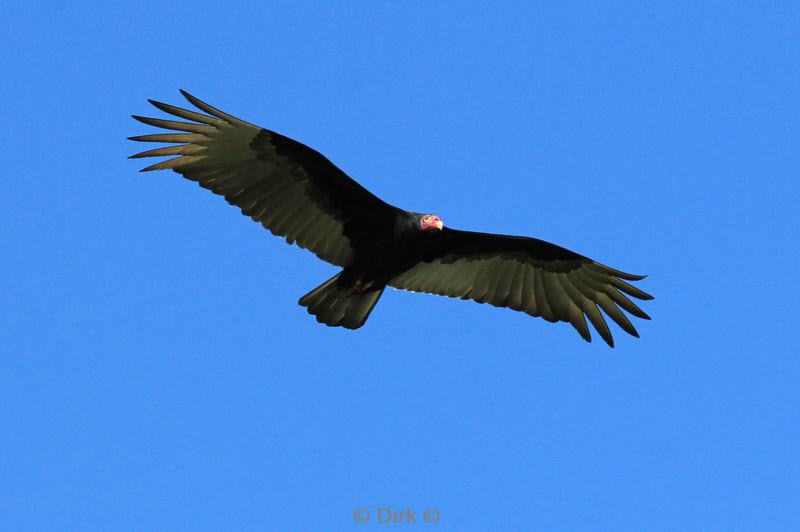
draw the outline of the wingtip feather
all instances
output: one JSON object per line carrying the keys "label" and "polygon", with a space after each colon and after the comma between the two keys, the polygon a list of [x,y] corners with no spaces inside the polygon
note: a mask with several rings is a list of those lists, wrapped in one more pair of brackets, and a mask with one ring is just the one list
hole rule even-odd
{"label": "wingtip feather", "polygon": [[194,101],[198,101],[198,98],[195,97],[183,89],[179,89],[180,92],[185,99],[191,103],[196,105]]}

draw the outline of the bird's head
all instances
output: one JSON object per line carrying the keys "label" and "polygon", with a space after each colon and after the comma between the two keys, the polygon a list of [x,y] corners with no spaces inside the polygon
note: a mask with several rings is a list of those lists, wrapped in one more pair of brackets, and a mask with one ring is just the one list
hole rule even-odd
{"label": "bird's head", "polygon": [[425,214],[420,217],[420,222],[419,222],[421,230],[426,231],[441,230],[443,227],[443,222],[438,216],[431,214]]}

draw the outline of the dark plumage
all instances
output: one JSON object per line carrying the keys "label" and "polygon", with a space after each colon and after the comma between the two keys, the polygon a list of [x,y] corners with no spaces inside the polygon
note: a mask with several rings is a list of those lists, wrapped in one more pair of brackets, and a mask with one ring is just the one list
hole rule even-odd
{"label": "dark plumage", "polygon": [[188,101],[208,115],[149,100],[156,107],[187,122],[133,116],[142,123],[180,132],[129,137],[136,141],[176,143],[172,146],[141,152],[131,158],[178,155],[141,170],[171,169],[220,195],[275,234],[312,252],[322,259],[344,269],[298,301],[322,323],[354,329],[362,327],[386,286],[467,299],[525,312],[552,322],[569,321],[586,341],[592,340],[585,317],[612,348],[614,342],[600,308],[629,334],[639,337],[634,327],[620,308],[644,320],[650,318],[625,295],[645,300],[653,297],[626,282],[645,278],[613,269],[566,249],[534,238],[462,231],[444,228],[438,217],[403,211],[377,198],[316,151],[290,138],[232,117],[181,91]]}

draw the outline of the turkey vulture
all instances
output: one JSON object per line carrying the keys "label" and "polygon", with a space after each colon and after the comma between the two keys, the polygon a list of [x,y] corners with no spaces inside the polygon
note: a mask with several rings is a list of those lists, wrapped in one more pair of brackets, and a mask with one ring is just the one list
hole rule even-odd
{"label": "turkey vulture", "polygon": [[613,348],[613,339],[600,308],[631,336],[639,335],[621,308],[638,318],[650,318],[624,294],[647,301],[653,297],[624,281],[640,281],[644,276],[625,273],[553,244],[534,238],[463,231],[444,227],[439,216],[409,212],[388,204],[362,187],[320,153],[295,140],[228,115],[181,90],[186,99],[205,114],[150,100],[156,108],[190,122],[133,116],[138,121],[174,132],[129,137],[136,141],[176,144],[140,152],[130,158],[178,155],[140,170],[171,169],[217,194],[275,234],[344,269],[298,300],[321,323],[353,329],[362,327],[387,285],[400,289],[456,297],[508,308],[552,321],[569,322],[586,341],[592,341],[586,316],[600,335]]}

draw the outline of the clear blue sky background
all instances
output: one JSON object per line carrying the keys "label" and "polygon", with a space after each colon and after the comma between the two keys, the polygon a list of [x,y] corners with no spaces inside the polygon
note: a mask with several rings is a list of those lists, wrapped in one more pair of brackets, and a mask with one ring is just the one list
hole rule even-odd
{"label": "clear blue sky background", "polygon": [[[376,528],[376,507],[416,510],[417,530],[800,529],[797,278],[800,63],[798,4],[713,2],[461,3],[200,3],[138,2],[125,7],[81,2],[69,8],[19,2],[5,8],[1,23],[3,152],[0,429],[0,519],[4,528],[345,530]],[[180,87],[235,115],[294,137],[318,149],[373,192],[397,206],[440,214],[451,227],[538,236],[629,272],[651,274],[640,286],[657,297],[643,306],[655,319],[636,322],[641,340],[614,329],[618,348],[584,343],[571,327],[473,303],[388,290],[365,327],[355,332],[319,325],[295,302],[336,269],[273,236],[218,198],[171,172],[137,173],[142,164],[125,158],[143,147],[124,138],[153,131],[128,115],[160,115],[145,102],[146,97],[181,105]],[[353,523],[358,506],[372,510],[371,524]],[[436,526],[420,522],[428,506],[441,512]]]}

